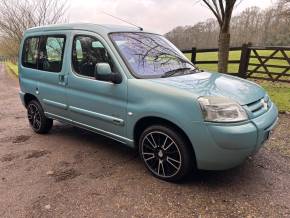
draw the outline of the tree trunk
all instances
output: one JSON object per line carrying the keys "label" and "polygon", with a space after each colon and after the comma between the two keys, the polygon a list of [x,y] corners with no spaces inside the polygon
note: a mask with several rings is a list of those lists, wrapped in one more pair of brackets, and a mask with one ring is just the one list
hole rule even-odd
{"label": "tree trunk", "polygon": [[230,39],[230,35],[229,33],[221,32],[220,31],[218,45],[219,46],[218,61],[218,72],[223,73],[228,73],[228,63],[229,53]]}

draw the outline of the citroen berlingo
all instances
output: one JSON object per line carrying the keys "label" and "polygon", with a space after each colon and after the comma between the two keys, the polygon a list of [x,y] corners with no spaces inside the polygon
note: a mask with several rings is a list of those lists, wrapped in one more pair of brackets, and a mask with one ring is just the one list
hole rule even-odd
{"label": "citroen berlingo", "polygon": [[20,96],[23,104],[27,109],[28,122],[36,133],[46,133],[53,127],[53,120],[71,124],[106,136],[139,150],[140,156],[148,170],[155,176],[163,180],[172,181],[180,180],[191,173],[193,169],[222,170],[234,167],[240,164],[250,155],[258,151],[267,139],[277,120],[277,108],[263,89],[257,84],[240,78],[218,73],[202,72],[189,61],[175,46],[162,36],[133,27],[89,24],[66,24],[45,26],[28,29],[25,33],[20,47],[19,66]]}

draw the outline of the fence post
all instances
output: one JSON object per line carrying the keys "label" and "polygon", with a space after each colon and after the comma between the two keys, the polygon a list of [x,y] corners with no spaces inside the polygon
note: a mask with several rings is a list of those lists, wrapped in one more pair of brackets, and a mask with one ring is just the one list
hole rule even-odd
{"label": "fence post", "polygon": [[240,61],[238,76],[243,78],[247,78],[247,74],[248,66],[250,58],[251,49],[249,47],[253,44],[249,43],[248,44],[244,44],[242,45]]}
{"label": "fence post", "polygon": [[194,47],[192,47],[191,56],[191,61],[194,65],[196,61],[196,48]]}

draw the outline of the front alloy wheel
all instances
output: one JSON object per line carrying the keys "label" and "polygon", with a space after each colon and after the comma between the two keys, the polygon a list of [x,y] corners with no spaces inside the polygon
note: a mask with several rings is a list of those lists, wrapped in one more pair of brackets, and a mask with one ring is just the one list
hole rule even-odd
{"label": "front alloy wheel", "polygon": [[194,156],[189,148],[189,146],[186,142],[181,135],[172,129],[164,126],[153,126],[146,129],[141,135],[139,145],[139,149],[140,155],[147,168],[152,174],[158,178],[169,181],[176,181],[180,180],[186,176],[190,172],[192,164],[194,160]]}

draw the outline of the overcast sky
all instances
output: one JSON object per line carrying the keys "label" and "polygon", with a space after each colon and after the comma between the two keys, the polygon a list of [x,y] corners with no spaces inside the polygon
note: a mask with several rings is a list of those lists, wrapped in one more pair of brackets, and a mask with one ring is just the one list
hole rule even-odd
{"label": "overcast sky", "polygon": [[[103,11],[127,20],[138,25],[143,27],[145,29],[158,33],[163,34],[169,31],[176,26],[185,25],[192,25],[200,21],[203,21],[213,16],[205,6],[197,0],[71,0],[69,4],[69,22],[90,22],[104,24],[125,24],[117,20],[102,13]],[[261,8],[265,8],[276,2],[276,0],[243,0],[234,11],[235,15],[247,7],[258,6]]]}

